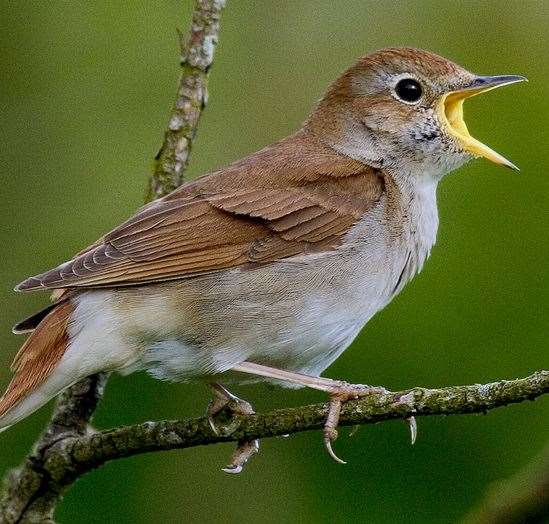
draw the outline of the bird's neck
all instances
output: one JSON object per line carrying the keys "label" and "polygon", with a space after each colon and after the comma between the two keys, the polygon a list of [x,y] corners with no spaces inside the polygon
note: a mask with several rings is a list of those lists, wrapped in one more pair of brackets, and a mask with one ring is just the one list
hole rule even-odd
{"label": "bird's neck", "polygon": [[[459,164],[452,165],[441,151],[423,151],[420,141],[411,146],[399,141],[398,128],[392,133],[388,133],[381,128],[378,119],[371,116],[367,117],[351,110],[348,103],[339,105],[331,101],[329,104],[323,99],[304,124],[302,131],[339,153],[378,169],[389,170],[401,177],[440,180],[445,174],[461,165],[466,159],[459,157]],[[424,181],[431,184],[431,180]]]}
{"label": "bird's neck", "polygon": [[412,275],[420,271],[429,255],[432,248],[436,241],[439,221],[436,194],[438,182],[438,178],[429,176],[421,177],[404,177],[388,173],[387,196],[393,208],[390,212],[393,224],[399,224],[401,229],[398,234],[410,252],[410,270]]}
{"label": "bird's neck", "polygon": [[327,102],[330,98],[322,100],[305,122],[302,131],[339,153],[364,163],[372,167],[379,168],[384,166],[383,152],[376,147],[375,138],[357,119],[355,115],[351,114],[345,106]]}

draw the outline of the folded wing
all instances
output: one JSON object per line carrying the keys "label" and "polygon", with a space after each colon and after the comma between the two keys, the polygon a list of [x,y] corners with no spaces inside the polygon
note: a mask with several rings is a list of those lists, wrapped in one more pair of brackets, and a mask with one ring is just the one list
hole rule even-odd
{"label": "folded wing", "polygon": [[333,153],[330,159],[318,154],[319,162],[309,161],[305,165],[290,161],[282,165],[269,161],[267,151],[276,159],[281,156],[271,149],[260,153],[255,162],[251,159],[183,186],[166,198],[148,205],[127,221],[68,262],[54,269],[26,280],[18,286],[18,290],[82,287],[114,287],[180,279],[236,267],[249,267],[285,258],[335,248],[347,231],[379,200],[384,188],[382,174],[364,165]]}

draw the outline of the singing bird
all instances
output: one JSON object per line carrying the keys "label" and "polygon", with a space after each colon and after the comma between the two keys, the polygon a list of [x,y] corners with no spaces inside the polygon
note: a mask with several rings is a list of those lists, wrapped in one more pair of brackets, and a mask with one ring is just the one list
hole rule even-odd
{"label": "singing bird", "polygon": [[151,203],[66,263],[19,283],[16,291],[54,290],[52,305],[14,327],[14,333],[30,333],[13,362],[14,376],[0,402],[0,428],[6,428],[27,416],[68,387],[89,375],[104,371],[128,373],[144,369],[156,378],[177,381],[201,380],[213,384],[218,395],[211,414],[233,398],[220,382],[244,382],[256,379],[294,387],[312,387],[326,392],[330,398],[324,438],[330,452],[342,402],[371,393],[372,387],[331,380],[319,376],[346,349],[371,317],[389,303],[422,267],[435,242],[438,223],[436,189],[443,176],[476,156],[514,169],[515,165],[470,135],[463,119],[463,100],[494,88],[526,80],[520,76],[478,76],[431,52],[409,48],[389,48],[367,55],[342,74],[330,87],[298,132],[228,166],[183,185],[165,197]]}

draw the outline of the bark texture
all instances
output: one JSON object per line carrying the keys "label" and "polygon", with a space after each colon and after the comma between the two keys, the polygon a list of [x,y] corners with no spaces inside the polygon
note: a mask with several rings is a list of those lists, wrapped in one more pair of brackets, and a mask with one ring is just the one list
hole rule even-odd
{"label": "bark texture", "polygon": [[155,158],[154,172],[150,180],[147,202],[168,194],[182,184],[202,111],[206,105],[208,97],[207,88],[209,70],[213,62],[215,47],[218,41],[221,12],[226,0],[196,0],[190,31],[187,39],[182,33],[178,33],[181,51],[181,73],[175,102],[172,108],[163,143]]}
{"label": "bark texture", "polygon": [[[1,522],[53,522],[53,510],[61,495],[77,478],[109,461],[148,452],[179,449],[224,442],[239,442],[318,429],[323,427],[327,411],[327,404],[316,404],[297,408],[278,410],[268,413],[232,417],[227,426],[218,427],[218,433],[214,432],[206,418],[171,421],[151,422],[97,432],[83,426],[79,432],[72,428],[65,430],[63,419],[57,422],[59,409],[51,422],[62,427],[60,432],[51,434],[47,431],[35,450],[26,460],[22,467],[12,472],[9,478],[3,506],[0,512]],[[370,424],[393,419],[406,419],[412,416],[445,415],[483,413],[498,407],[534,399],[549,392],[549,371],[539,371],[527,377],[514,380],[437,389],[417,388],[403,391],[374,394],[366,398],[348,402],[342,410],[340,425],[355,425]],[[72,392],[70,402],[85,419],[96,405],[89,402],[89,390],[97,390],[96,377],[80,384],[81,397]]]}

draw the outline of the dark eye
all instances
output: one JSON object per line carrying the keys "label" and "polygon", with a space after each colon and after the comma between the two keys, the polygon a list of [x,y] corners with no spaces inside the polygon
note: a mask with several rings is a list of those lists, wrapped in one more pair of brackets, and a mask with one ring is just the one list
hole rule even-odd
{"label": "dark eye", "polygon": [[414,103],[418,101],[421,97],[423,92],[420,83],[416,80],[412,78],[406,78],[401,80],[396,84],[395,88],[395,92],[399,99],[405,102],[410,103]]}

